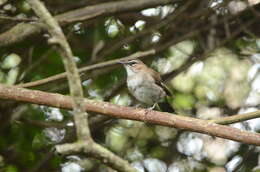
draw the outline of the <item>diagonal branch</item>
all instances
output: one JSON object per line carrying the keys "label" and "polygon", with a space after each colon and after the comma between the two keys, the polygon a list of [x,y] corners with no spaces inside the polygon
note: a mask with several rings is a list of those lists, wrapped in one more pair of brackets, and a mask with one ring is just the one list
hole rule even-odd
{"label": "diagonal branch", "polygon": [[[148,8],[153,7],[160,5],[164,5],[172,3],[179,1],[180,0],[122,0],[124,1],[110,2],[85,7],[71,11],[55,16],[55,17],[62,26],[73,22],[86,20],[95,18],[99,16],[105,16],[117,13],[125,12],[130,11],[135,11]],[[22,23],[18,24],[9,30],[5,32],[0,34],[0,47],[7,46],[24,40],[30,36],[41,32],[46,28],[40,23]]]}
{"label": "diagonal branch", "polygon": [[[254,145],[260,145],[260,134],[241,130],[232,127],[220,125],[216,124],[211,121],[203,120],[189,117],[174,115],[169,113],[163,112],[154,111],[145,109],[134,108],[121,106],[105,102],[99,102],[92,100],[84,99],[84,108],[86,111],[90,111],[104,114],[112,117],[142,121],[165,126],[180,128],[201,133],[209,134],[210,135],[228,139]],[[71,109],[72,107],[72,99],[68,96],[64,96],[60,94],[49,93],[10,86],[0,85],[0,97],[3,99],[13,100],[56,107],[60,108]],[[254,118],[260,116],[260,111],[256,111],[254,116],[250,116]],[[248,113],[243,115],[249,115]],[[223,121],[219,122],[223,124]]]}
{"label": "diagonal branch", "polygon": [[[127,60],[139,58],[146,57],[152,55],[153,55],[156,53],[154,49],[150,49],[152,50],[149,50],[141,52],[137,52],[128,56],[120,58],[121,59],[112,60],[95,64],[88,66],[83,67],[79,69],[79,72],[82,73],[84,72],[84,74],[87,72],[94,70],[101,69],[118,64],[118,61],[121,60]],[[66,78],[67,74],[65,71],[64,73],[62,73],[55,75],[39,80],[22,84],[18,84],[15,86],[22,87],[32,87],[41,85],[57,80],[61,79]]]}
{"label": "diagonal branch", "polygon": [[62,58],[67,74],[69,84],[70,92],[72,99],[71,104],[73,109],[74,115],[73,114],[77,135],[78,141],[74,143],[56,146],[56,150],[60,153],[63,153],[64,148],[69,145],[70,149],[70,152],[74,152],[79,153],[83,149],[85,153],[93,153],[92,156],[93,156],[115,169],[119,171],[130,172],[136,172],[136,170],[126,161],[117,156],[105,148],[98,144],[94,142],[91,136],[90,131],[88,124],[88,115],[85,111],[84,106],[83,95],[83,91],[79,75],[75,61],[73,59],[73,55],[70,47],[60,27],[55,19],[51,15],[41,1],[37,0],[27,0],[36,14],[38,15],[45,25],[52,37],[49,41],[56,44],[58,52],[61,54]]}
{"label": "diagonal branch", "polygon": [[101,4],[90,6],[85,7],[75,10],[56,16],[57,20],[58,20],[63,24],[86,20],[97,16],[101,16],[114,14],[118,13],[123,12],[135,11],[153,7],[160,5],[164,5],[172,3],[180,2],[182,0],[122,0],[124,1],[113,2],[109,2]]}
{"label": "diagonal branch", "polygon": [[87,115],[82,106],[83,91],[79,75],[75,61],[72,59],[74,58],[70,47],[60,27],[57,22],[51,15],[49,12],[42,3],[38,0],[27,0],[36,14],[38,15],[45,25],[45,26],[50,34],[51,34],[52,38],[49,39],[50,42],[56,44],[58,52],[60,53],[66,70],[69,84],[70,92],[71,95],[74,99],[74,104],[73,108],[74,114],[74,120],[76,124],[76,128],[77,134],[79,140],[87,140],[91,141],[90,131],[89,130],[88,126]]}
{"label": "diagonal branch", "polygon": [[[152,55],[154,55],[166,49],[172,45],[173,45],[186,39],[188,39],[198,34],[198,33],[211,28],[212,27],[211,23],[210,25],[204,27],[200,29],[193,31],[193,30],[182,36],[169,41],[164,44],[161,45],[150,49],[145,51],[135,53],[129,56],[123,57],[119,59],[115,60],[111,60],[106,62],[103,62],[89,66],[84,67],[79,69],[80,74],[81,73],[103,68],[103,67],[107,67],[112,66],[117,64],[118,60],[126,59],[130,59],[146,57]],[[190,67],[191,65],[200,60],[204,60],[209,57],[208,54],[214,50],[210,50],[203,53],[200,58],[192,58],[181,66],[180,68],[164,75],[163,80],[167,81],[183,71]],[[23,87],[32,87],[42,85],[56,80],[61,79],[66,77],[66,73],[62,73],[40,80],[31,82],[23,84],[19,84],[16,86]],[[244,30],[240,28],[231,34],[229,38],[223,41],[216,47],[215,48],[223,46],[227,43],[232,40]],[[258,18],[255,18],[251,20],[244,24],[245,26],[243,27],[247,27],[251,25],[256,22]],[[220,23],[224,22],[224,19],[222,22],[218,22]]]}

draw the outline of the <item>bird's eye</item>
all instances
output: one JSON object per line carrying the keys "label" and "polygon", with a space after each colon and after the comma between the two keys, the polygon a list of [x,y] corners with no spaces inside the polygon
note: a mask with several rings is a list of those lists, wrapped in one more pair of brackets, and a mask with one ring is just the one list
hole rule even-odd
{"label": "bird's eye", "polygon": [[133,66],[138,63],[135,61],[131,61],[128,63],[130,66]]}

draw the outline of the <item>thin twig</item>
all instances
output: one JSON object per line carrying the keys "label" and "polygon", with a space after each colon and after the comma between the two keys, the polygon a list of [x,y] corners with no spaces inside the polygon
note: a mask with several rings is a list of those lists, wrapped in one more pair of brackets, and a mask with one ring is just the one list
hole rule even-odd
{"label": "thin twig", "polygon": [[[114,60],[112,60],[105,62],[100,63],[88,66],[80,68],[79,71],[81,73],[86,73],[86,72],[98,69],[103,69],[101,68],[112,66],[119,63],[117,62],[120,60],[127,59],[131,59],[140,58],[152,55],[156,54],[154,53],[156,52],[152,49],[150,50],[145,51],[141,52],[138,52],[122,58]],[[31,82],[23,84],[19,84],[15,86],[22,87],[33,87],[41,85],[57,80],[61,79],[66,78],[67,74],[66,72],[63,73],[55,75],[52,76],[44,79]]]}
{"label": "thin twig", "polygon": [[256,112],[251,112],[242,114],[238,114],[226,117],[217,118],[217,119],[210,120],[210,122],[221,124],[225,124],[224,125],[240,122],[252,119],[259,118],[260,116],[260,111],[254,111]]}
{"label": "thin twig", "polygon": [[104,51],[99,54],[99,58],[102,58],[122,47],[122,45],[127,44],[133,41],[142,36],[144,36],[151,33],[156,31],[161,28],[167,25],[171,22],[178,18],[182,13],[184,11],[194,3],[197,3],[194,1],[187,1],[187,3],[175,11],[164,19],[150,27],[136,34],[132,35],[129,36],[123,39],[121,37],[120,41],[119,41],[115,43],[109,43],[109,45],[104,47]]}
{"label": "thin twig", "polygon": [[30,22],[37,21],[37,19],[28,18],[24,18],[12,17],[0,15],[0,20],[7,20],[21,22]]}

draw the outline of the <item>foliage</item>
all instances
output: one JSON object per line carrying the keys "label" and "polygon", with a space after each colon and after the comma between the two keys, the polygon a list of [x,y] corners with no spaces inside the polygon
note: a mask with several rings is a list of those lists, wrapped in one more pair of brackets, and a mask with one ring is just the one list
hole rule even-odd
{"label": "foliage", "polygon": [[[178,114],[186,115],[206,119],[212,119],[241,112],[256,110],[260,102],[259,86],[260,76],[258,71],[260,60],[259,32],[255,29],[259,24],[246,25],[249,21],[253,21],[258,17],[249,10],[244,9],[235,17],[230,11],[231,3],[215,1],[204,1],[200,3],[193,3],[185,9],[187,3],[179,2],[159,6],[155,5],[150,8],[120,11],[97,17],[92,19],[70,23],[64,26],[63,30],[72,48],[78,67],[90,65],[123,57],[141,51],[156,49],[156,55],[145,58],[145,62],[164,76],[170,75],[166,83],[175,95],[167,100]],[[248,145],[242,146],[238,143],[191,132],[187,133],[176,129],[152,125],[141,122],[118,119],[110,119],[100,124],[92,133],[95,140],[128,161],[140,171],[156,169],[160,171],[168,170],[191,171],[212,171],[216,169],[224,171],[225,167],[230,171],[242,165],[241,171],[256,171],[259,165],[257,161],[259,151]],[[15,102],[1,101],[0,108],[1,115],[0,120],[0,169],[6,172],[33,171],[63,171],[75,169],[93,171],[108,170],[102,163],[81,155],[74,157],[62,157],[49,153],[54,145],[73,140],[75,135],[71,126],[72,116],[70,111],[36,105],[32,105]],[[20,42],[6,46],[2,46],[1,40],[6,31],[22,21],[16,20],[5,20],[0,18],[0,47],[0,83],[14,85],[38,80],[64,72],[64,68],[59,54],[45,40],[50,36],[46,33],[37,34]],[[102,101],[109,101],[116,104],[127,106],[137,106],[136,102],[122,83],[126,75],[123,67],[115,66],[106,67],[86,73],[87,79],[83,79],[84,93],[87,98]],[[23,1],[0,1],[0,13],[15,19],[26,19],[35,20],[35,16],[27,2]],[[72,1],[61,0],[55,1],[46,0],[46,5],[53,14],[64,13],[80,7],[104,3],[102,1],[86,2],[82,0]],[[67,82],[63,79],[35,87],[34,89],[68,94]],[[254,126],[260,123],[258,119],[237,124],[237,128],[258,132]],[[79,163],[81,167],[71,166],[74,162]],[[54,124],[64,124],[63,128]],[[252,160],[251,162],[246,161],[249,156]],[[172,17],[176,14],[180,13],[178,17]],[[46,127],[46,123],[54,126]],[[93,113],[90,119],[97,115]],[[115,3],[119,1],[110,1]]]}

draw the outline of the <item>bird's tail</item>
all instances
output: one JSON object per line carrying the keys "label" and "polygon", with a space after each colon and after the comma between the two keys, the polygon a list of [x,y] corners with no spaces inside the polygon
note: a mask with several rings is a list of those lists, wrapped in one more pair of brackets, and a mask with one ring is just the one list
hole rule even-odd
{"label": "bird's tail", "polygon": [[175,111],[170,102],[172,101],[170,101],[171,97],[167,96],[166,97],[164,100],[164,101],[157,103],[156,109],[158,109],[160,111],[164,112],[175,113]]}

